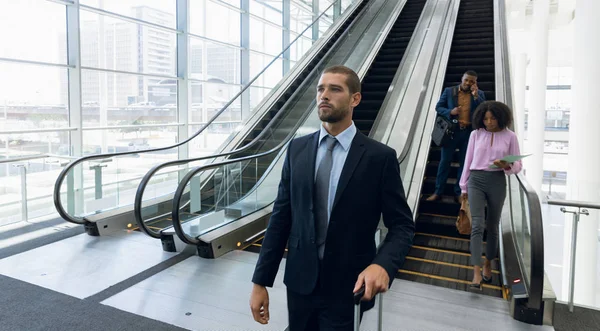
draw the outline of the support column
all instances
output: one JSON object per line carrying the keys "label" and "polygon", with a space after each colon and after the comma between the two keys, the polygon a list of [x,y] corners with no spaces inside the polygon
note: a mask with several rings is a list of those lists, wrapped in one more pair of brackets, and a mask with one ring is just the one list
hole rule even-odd
{"label": "support column", "polygon": [[[598,78],[600,74],[600,38],[584,38],[580,31],[600,31],[600,2],[596,0],[577,0],[576,5],[573,35],[574,42],[573,55],[573,104],[571,112],[569,134],[569,155],[567,189],[567,199],[599,202],[600,198],[600,174],[597,169],[600,162],[600,149],[597,145],[600,140],[600,131],[597,126],[600,121],[600,113],[597,108],[597,94],[600,89],[600,82]],[[590,305],[596,305],[597,262],[598,228],[600,212],[596,210],[589,210],[590,216],[581,215],[578,228],[575,279],[574,300],[575,304]],[[568,264],[563,263],[563,279],[567,278]],[[565,240],[564,252],[566,256],[571,240]],[[565,238],[571,234],[570,227],[565,227]],[[569,225],[572,218],[567,217]]]}
{"label": "support column", "polygon": [[[290,15],[291,17],[290,8],[290,0],[283,0],[282,5],[282,49],[285,49],[290,43],[291,38],[290,37]],[[285,76],[290,69],[290,49],[287,49],[284,53],[282,62],[283,66],[283,70],[282,75]]]}
{"label": "support column", "polygon": [[[108,126],[108,118],[107,111],[109,98],[108,83],[108,77],[109,73],[99,72],[97,73],[99,80],[99,94],[98,92],[99,99],[97,100],[99,109],[99,125],[103,127]],[[104,15],[98,15],[98,62],[100,68],[108,68],[107,64],[106,47],[106,29]],[[108,129],[100,130],[100,139],[101,153],[108,153],[108,145],[107,141],[108,137]],[[104,11],[104,0],[100,0],[98,4],[98,8]],[[116,86],[113,86],[112,95],[116,94]]]}
{"label": "support column", "polygon": [[[189,0],[177,0],[176,5],[176,19],[177,29],[183,31],[183,33],[178,34],[176,38],[177,69],[178,83],[177,103],[178,117],[178,122],[185,124],[178,127],[178,142],[185,140],[189,137],[189,124],[190,101],[189,60]],[[178,147],[178,159],[185,159],[189,157],[189,148],[190,142]]]}
{"label": "support column", "polygon": [[[75,0],[72,5],[66,5],[67,33],[67,44],[68,64],[74,67],[68,68],[69,110],[69,126],[77,129],[74,131],[70,132],[70,156],[82,156],[83,135],[82,130],[82,86],[80,56],[80,31],[79,0]],[[81,166],[76,166],[68,177],[67,184],[67,210],[70,215],[77,215],[84,211],[83,200],[83,175]]]}
{"label": "support column", "polygon": [[[242,11],[240,19],[241,19],[240,29],[241,41],[241,82],[242,86],[246,86],[249,82],[251,78],[250,75],[250,30],[249,23],[250,25],[249,10],[250,12],[249,4],[249,0],[240,0],[240,7]],[[250,116],[250,93],[251,87],[242,93],[241,98],[241,124]]]}
{"label": "support column", "polygon": [[[316,20],[320,13],[319,10],[319,0],[313,0],[312,3],[312,14],[313,12],[312,21]],[[312,37],[313,43],[317,40],[319,39],[319,21],[316,21],[312,27]]]}
{"label": "support column", "polygon": [[528,116],[528,144],[527,153],[533,155],[525,159],[526,175],[529,182],[541,198],[543,170],[544,136],[545,130],[546,108],[547,66],[548,51],[549,7],[549,0],[536,0],[534,3],[534,11],[532,25],[532,41],[530,53],[531,57],[532,80],[530,85],[531,97],[531,105]]}
{"label": "support column", "polygon": [[527,53],[520,53],[515,55],[513,61],[514,65],[512,74],[513,80],[513,94],[514,98],[513,111],[515,115],[515,127],[519,142],[519,146],[524,146],[525,134],[525,101],[526,81],[527,57]]}

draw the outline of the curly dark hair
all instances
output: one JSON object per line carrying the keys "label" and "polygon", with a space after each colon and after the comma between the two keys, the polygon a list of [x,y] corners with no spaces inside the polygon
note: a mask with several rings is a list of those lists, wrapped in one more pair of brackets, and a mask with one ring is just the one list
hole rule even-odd
{"label": "curly dark hair", "polygon": [[484,119],[486,112],[491,112],[493,116],[497,119],[499,128],[504,129],[510,126],[513,120],[512,111],[507,105],[501,102],[495,101],[485,101],[478,106],[475,111],[472,124],[475,129],[485,128]]}

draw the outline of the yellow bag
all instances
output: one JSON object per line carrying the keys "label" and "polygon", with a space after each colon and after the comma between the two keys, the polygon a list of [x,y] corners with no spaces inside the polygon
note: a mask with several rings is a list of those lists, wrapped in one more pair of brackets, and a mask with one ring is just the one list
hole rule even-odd
{"label": "yellow bag", "polygon": [[459,233],[465,235],[471,235],[471,216],[469,204],[468,199],[464,198],[462,200],[461,207],[459,211],[459,216],[457,217],[456,226]]}

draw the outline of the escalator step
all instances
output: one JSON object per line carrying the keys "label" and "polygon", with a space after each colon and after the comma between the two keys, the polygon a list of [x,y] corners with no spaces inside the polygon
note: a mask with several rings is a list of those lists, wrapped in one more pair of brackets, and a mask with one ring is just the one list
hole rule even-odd
{"label": "escalator step", "polygon": [[[452,279],[446,280],[440,276],[434,277],[429,277],[417,274],[409,274],[406,272],[398,272],[397,278],[421,283],[431,285],[464,291],[468,291],[468,285],[470,281],[466,281],[458,282]],[[502,293],[501,289],[487,285],[483,285],[481,293],[490,296],[498,297],[502,297]]]}
{"label": "escalator step", "polygon": [[445,196],[443,195],[441,199],[437,201],[427,201],[426,198],[430,195],[424,196],[420,200],[419,212],[443,215],[446,216],[457,217],[460,205],[454,201],[454,196]]}

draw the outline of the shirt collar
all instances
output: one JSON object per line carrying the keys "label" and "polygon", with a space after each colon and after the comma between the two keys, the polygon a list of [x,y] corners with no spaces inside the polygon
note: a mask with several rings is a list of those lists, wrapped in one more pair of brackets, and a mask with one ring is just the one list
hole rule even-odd
{"label": "shirt collar", "polygon": [[[346,129],[335,137],[340,145],[344,148],[345,151],[348,151],[351,145],[353,139],[357,131],[357,130],[355,125],[353,121],[351,125]],[[322,124],[320,128],[319,141],[319,146],[324,138],[329,134],[326,130]]]}

